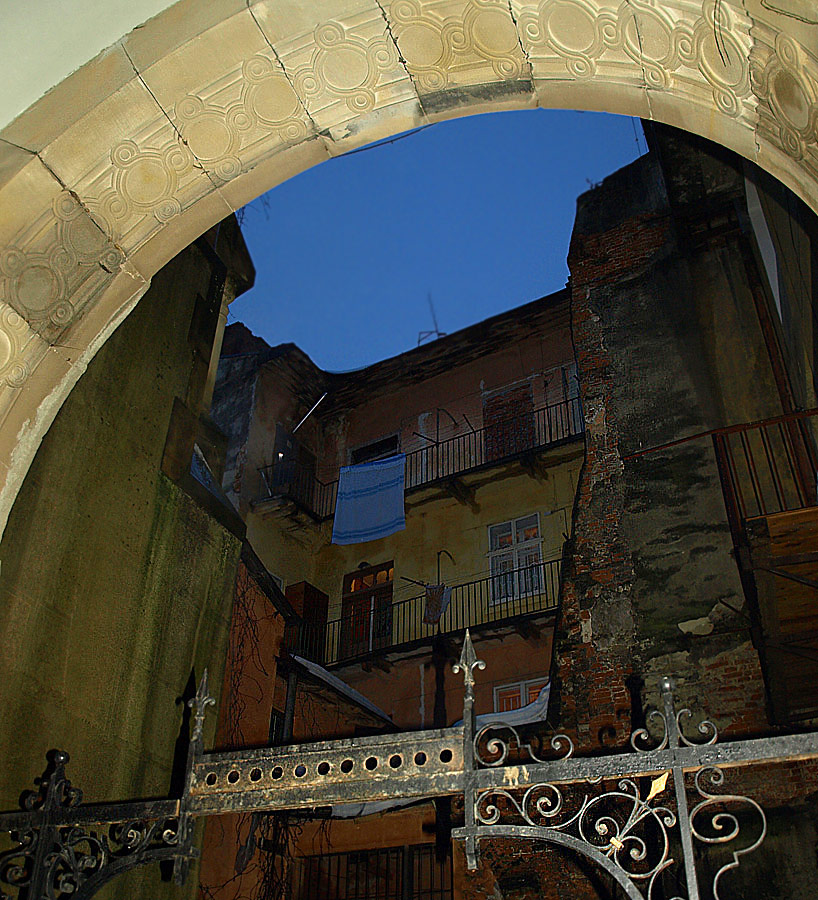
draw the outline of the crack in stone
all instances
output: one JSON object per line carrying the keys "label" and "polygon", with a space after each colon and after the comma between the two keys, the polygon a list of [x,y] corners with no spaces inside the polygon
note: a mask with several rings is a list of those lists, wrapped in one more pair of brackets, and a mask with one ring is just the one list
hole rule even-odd
{"label": "crack in stone", "polygon": [[532,85],[532,91],[537,97],[539,103],[539,99],[534,88],[534,79],[533,66],[530,58],[521,38],[518,22],[514,14],[512,6],[512,0],[507,0],[510,17],[515,27],[515,31],[517,35],[518,43],[528,66],[530,78]]}
{"label": "crack in stone", "polygon": [[[69,194],[74,200],[78,206],[88,217],[93,224],[110,244],[120,252],[124,260],[127,256],[124,251],[117,243],[109,233],[104,229],[91,210],[85,203],[76,191],[69,187],[43,157],[40,152],[31,154],[37,158],[46,170],[60,186],[62,190]],[[112,275],[114,272],[102,265],[102,267]]]}
{"label": "crack in stone", "polygon": [[640,55],[640,59],[638,64],[641,70],[643,78],[643,89],[648,110],[648,116],[650,120],[654,119],[646,72],[643,60],[644,53],[642,43],[641,33],[637,16],[637,10],[631,6],[631,0],[625,0],[628,7],[632,9],[634,25],[636,32]]}
{"label": "crack in stone", "polygon": [[417,101],[424,118],[428,121],[428,114],[423,103],[416,79],[409,70],[407,62],[403,56],[395,36],[391,27],[391,23],[383,6],[380,0],[374,0],[375,4],[379,9],[384,20],[387,33],[393,44],[397,53],[398,58],[406,73],[414,89]]}
{"label": "crack in stone", "polygon": [[151,97],[161,113],[167,120],[180,143],[187,149],[194,161],[194,166],[200,170],[205,175],[215,191],[225,204],[228,209],[232,210],[232,206],[227,201],[220,189],[205,165],[197,156],[173,120],[144,79],[132,59],[125,46],[121,44],[122,49],[132,67],[137,79]]}
{"label": "crack in stone", "polygon": [[[318,128],[315,122],[305,104],[301,99],[276,49],[273,45],[260,25],[255,15],[251,6],[252,0],[246,0],[247,8],[250,15],[262,39],[268,46],[280,68],[281,72],[291,88],[298,102],[313,130],[314,135],[318,137],[323,137],[323,133]],[[327,152],[328,158],[333,158],[328,147]]]}
{"label": "crack in stone", "polygon": [[4,143],[21,151],[31,155],[33,157],[39,157],[37,152],[30,149],[17,144],[6,137],[2,137],[4,138],[0,138],[0,143]]}

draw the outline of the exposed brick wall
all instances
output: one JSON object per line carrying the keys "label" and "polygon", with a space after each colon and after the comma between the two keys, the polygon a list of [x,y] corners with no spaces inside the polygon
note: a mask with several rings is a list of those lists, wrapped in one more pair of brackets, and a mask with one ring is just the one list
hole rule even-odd
{"label": "exposed brick wall", "polygon": [[483,397],[483,423],[485,430],[485,452],[487,461],[498,459],[513,453],[521,452],[534,446],[534,428],[532,387],[529,382]]}
{"label": "exposed brick wall", "polygon": [[571,273],[572,299],[576,299],[576,292],[595,283],[607,283],[615,281],[648,262],[653,255],[664,246],[668,238],[670,223],[668,216],[646,213],[632,217],[604,233],[587,235],[578,234],[572,239],[569,257],[569,266]]}
{"label": "exposed brick wall", "polygon": [[[283,637],[285,622],[242,559],[237,570],[228,652],[215,744],[218,749],[263,746],[268,743],[271,712],[276,680],[276,657]],[[236,856],[249,835],[250,816],[237,814],[208,818],[205,829],[200,876],[200,897],[238,898],[254,896],[258,889],[259,867],[253,864],[241,877],[235,873]]]}
{"label": "exposed brick wall", "polygon": [[[624,744],[645,703],[658,702],[656,683],[660,674],[680,675],[693,707],[714,712],[714,696],[721,730],[735,736],[769,731],[758,655],[736,622],[719,620],[712,636],[684,634],[677,623],[703,615],[721,597],[735,604],[725,580],[737,578],[724,536],[707,538],[707,547],[690,546],[699,556],[668,562],[676,547],[674,516],[682,516],[680,530],[726,532],[726,522],[712,520],[723,513],[716,471],[701,448],[670,460],[648,457],[627,466],[622,456],[648,436],[643,429],[659,419],[669,439],[707,428],[709,411],[695,385],[679,385],[668,412],[655,396],[665,388],[663,372],[687,374],[683,353],[671,358],[674,348],[688,339],[689,322],[673,319],[673,307],[685,304],[684,284],[676,295],[663,279],[674,265],[684,274],[688,261],[678,247],[674,223],[647,158],[580,200],[580,212],[570,248],[572,328],[586,427],[586,456],[576,498],[572,537],[564,567],[562,617],[557,631],[556,678],[560,727],[577,737],[580,746]],[[627,685],[632,674],[651,682],[646,691],[641,683],[632,695]],[[652,508],[665,508],[664,519],[645,515]],[[652,320],[667,316],[667,322],[652,328]],[[652,210],[644,206],[653,191]]]}
{"label": "exposed brick wall", "polygon": [[639,215],[602,234],[574,237],[568,259],[572,274],[572,326],[582,400],[586,419],[586,454],[575,505],[573,533],[564,570],[562,616],[558,632],[557,685],[561,729],[566,729],[585,747],[626,743],[631,729],[631,698],[626,684],[633,671],[630,655],[635,626],[629,595],[634,576],[631,553],[620,530],[623,512],[622,463],[613,399],[614,371],[595,307],[594,288],[623,277],[646,265],[668,240],[668,226],[665,216]]}
{"label": "exposed brick wall", "polygon": [[727,721],[720,732],[724,737],[737,738],[770,733],[770,724],[767,715],[762,671],[758,654],[748,641],[701,662],[702,679],[708,687],[714,687],[718,692],[718,710],[720,718]]}

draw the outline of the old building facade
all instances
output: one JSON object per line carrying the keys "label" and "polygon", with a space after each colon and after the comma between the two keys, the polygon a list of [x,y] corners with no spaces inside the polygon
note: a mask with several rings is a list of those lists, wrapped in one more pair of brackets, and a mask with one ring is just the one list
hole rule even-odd
{"label": "old building facade", "polygon": [[[459,718],[461,687],[450,675],[456,635],[469,625],[488,671],[475,696],[478,717],[528,706],[527,727],[544,735],[565,730],[586,753],[620,751],[658,699],[659,676],[671,675],[689,708],[710,715],[726,739],[808,727],[815,715],[812,593],[814,482],[812,298],[816,228],[813,216],[761,173],[720,149],[668,129],[652,129],[650,153],[580,198],[569,260],[572,278],[567,290],[349,376],[321,373],[295,346],[267,347],[235,326],[221,365],[214,415],[230,435],[226,482],[261,559],[279,577],[300,620],[281,641],[285,653],[317,663],[377,705],[401,730],[446,725]],[[449,849],[448,830],[463,810],[429,802],[391,809],[325,809],[289,825],[287,888],[291,897],[474,897],[609,896],[610,889],[556,847],[541,854],[502,842],[490,843],[477,874],[467,874],[458,844]],[[808,897],[815,875],[798,848],[813,836],[814,765],[750,768],[730,784],[756,795],[770,807],[767,851],[743,861],[733,886],[738,897],[760,878],[770,880],[769,896]],[[340,546],[330,543],[338,467],[394,454],[405,451],[405,529],[376,541]],[[296,712],[287,736],[299,740],[363,733]],[[424,625],[425,584],[452,585],[452,602],[437,626]],[[282,676],[267,703],[273,718],[285,719],[287,688]],[[296,435],[293,429],[323,396]],[[547,708],[535,702],[547,686]]]}

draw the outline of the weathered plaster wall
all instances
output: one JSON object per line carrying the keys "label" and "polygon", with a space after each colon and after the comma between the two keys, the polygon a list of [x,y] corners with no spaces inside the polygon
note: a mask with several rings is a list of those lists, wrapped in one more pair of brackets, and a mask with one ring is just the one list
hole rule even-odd
{"label": "weathered plaster wall", "polygon": [[[332,546],[332,520],[316,526],[301,515],[296,522],[287,509],[253,505],[265,492],[259,468],[271,462],[277,422],[291,430],[326,389],[329,395],[296,436],[316,455],[318,477],[334,480],[354,447],[398,431],[403,450],[429,445],[412,432],[436,436],[436,409],[443,406],[457,421],[440,412],[440,440],[471,433],[469,426],[483,426],[483,394],[521,379],[531,383],[535,409],[563,398],[561,366],[572,365],[567,292],[559,292],[353,374],[321,373],[298,348],[288,345],[222,358],[214,402],[214,417],[230,435],[224,485],[247,522],[248,539],[269,570],[289,584],[306,579],[330,596],[330,619],[340,616],[342,577],[364,561],[374,564],[392,559],[396,562],[395,601],[418,597],[419,588],[399,579],[402,574],[419,581],[436,578],[436,551],[446,548],[457,562],[442,561],[442,576],[455,583],[484,576],[488,570],[488,526],[536,511],[540,512],[544,560],[560,558],[564,534],[568,533],[578,470],[577,445],[543,461],[548,470],[539,480],[524,474],[519,466],[503,466],[464,479],[474,491],[478,510],[459,503],[439,488],[407,493],[407,530],[365,545]],[[237,349],[253,349],[245,341]]]}
{"label": "weathered plaster wall", "polygon": [[[575,342],[588,428],[587,452],[574,517],[573,545],[566,571],[563,618],[556,637],[561,688],[561,724],[591,746],[607,734],[623,741],[647,703],[655,703],[658,675],[670,673],[685,704],[715,720],[724,736],[770,731],[758,654],[752,645],[710,439],[701,438],[653,452],[642,451],[713,428],[781,413],[782,400],[753,307],[750,270],[741,251],[740,211],[743,201],[741,167],[692,139],[659,131],[652,136],[654,151],[580,199],[570,258]],[[779,879],[770,895],[810,898],[816,878],[813,858],[806,864],[801,839],[812,835],[814,814],[808,808],[815,789],[811,767],[796,766],[801,790],[792,791],[787,770],[769,769],[729,782],[769,806],[789,809],[773,815],[771,844],[734,878],[736,896],[758,892],[756,879]],[[658,163],[682,157],[685,163],[665,169]]]}
{"label": "weathered plaster wall", "polygon": [[[207,295],[210,270],[198,248],[192,247],[161,271],[138,307],[96,357],[55,420],[26,479],[1,544],[0,614],[2,702],[0,794],[4,808],[14,808],[20,792],[42,771],[46,749],[56,746],[70,751],[69,776],[90,801],[167,795],[182,714],[177,698],[192,687],[191,678],[209,667],[211,692],[219,694],[240,541],[160,470],[175,398],[188,397],[198,369],[191,324],[197,294]],[[133,882],[113,881],[111,890],[134,897]],[[214,721],[211,717],[205,741],[211,741]]]}
{"label": "weathered plaster wall", "polygon": [[[588,452],[575,519],[575,551],[564,625],[575,638],[564,645],[565,716],[593,742],[600,726],[611,725],[623,735],[630,725],[630,700],[624,682],[631,673],[647,680],[650,696],[663,669],[674,672],[686,697],[703,702],[722,725],[745,731],[760,727],[765,720],[760,673],[744,619],[732,611],[744,605],[711,444],[706,437],[635,457],[642,451],[720,426],[778,414],[782,408],[754,310],[747,275],[731,238],[695,246],[677,207],[672,208],[657,151],[606,180],[601,188],[581,197],[570,257],[578,363],[589,425]],[[729,197],[740,183],[736,171],[719,158],[705,157],[701,165],[694,149],[685,169],[674,165],[671,195],[693,206]],[[726,666],[748,666],[740,697],[717,692]],[[595,692],[578,690],[585,676],[598,686]]]}
{"label": "weathered plaster wall", "polygon": [[469,421],[475,429],[483,426],[483,396],[513,383],[529,383],[535,410],[562,400],[561,381],[554,379],[555,369],[573,363],[567,291],[562,291],[515,309],[513,315],[504,314],[363,370],[359,376],[347,376],[337,390],[330,389],[323,415],[325,424],[321,466],[325,479],[336,478],[340,466],[349,464],[351,450],[391,434],[398,434],[400,450],[407,453],[430,446],[430,440],[444,441],[470,433]]}
{"label": "weathered plaster wall", "polygon": [[[401,580],[401,575],[419,581],[435,581],[437,576],[437,550],[447,549],[455,559],[455,565],[446,557],[441,557],[441,578],[451,585],[485,577],[488,572],[488,526],[539,511],[544,560],[559,559],[564,536],[570,529],[570,517],[580,460],[576,459],[553,466],[546,479],[539,481],[519,471],[493,472],[493,478],[476,491],[477,511],[445,495],[413,507],[413,494],[407,496],[406,529],[388,537],[358,545],[324,545],[316,555],[315,584],[330,596],[330,619],[340,617],[342,576],[356,569],[363,560],[372,565],[395,560],[394,601],[408,600],[423,593],[418,586]],[[327,523],[326,530],[331,533],[331,523]]]}

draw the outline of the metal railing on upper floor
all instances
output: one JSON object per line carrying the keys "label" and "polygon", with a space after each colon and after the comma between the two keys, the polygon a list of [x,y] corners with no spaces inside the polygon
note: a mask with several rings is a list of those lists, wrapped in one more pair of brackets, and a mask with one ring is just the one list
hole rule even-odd
{"label": "metal railing on upper floor", "polygon": [[[405,490],[411,490],[482,468],[507,462],[528,452],[541,449],[583,435],[585,428],[581,404],[579,398],[572,398],[539,409],[525,415],[499,421],[443,441],[436,442],[406,453]],[[259,500],[282,497],[293,501],[315,519],[321,521],[333,516],[337,494],[338,480],[326,483],[315,477],[314,472],[287,460],[259,468],[264,486],[264,492]]]}
{"label": "metal railing on upper floor", "polygon": [[741,520],[815,506],[817,501],[815,437],[818,433],[818,409],[791,413],[757,422],[719,429],[713,433],[714,446],[724,485],[726,505]]}
{"label": "metal railing on upper floor", "polygon": [[465,631],[467,627],[474,631],[557,609],[559,595],[561,560],[552,560],[452,586],[451,600],[437,623],[424,621],[426,610],[425,594],[400,602],[371,600],[360,605],[341,618],[318,624],[303,622],[289,626],[285,637],[285,647],[294,653],[324,665],[355,661],[385,651],[390,651],[430,642],[435,635]]}

